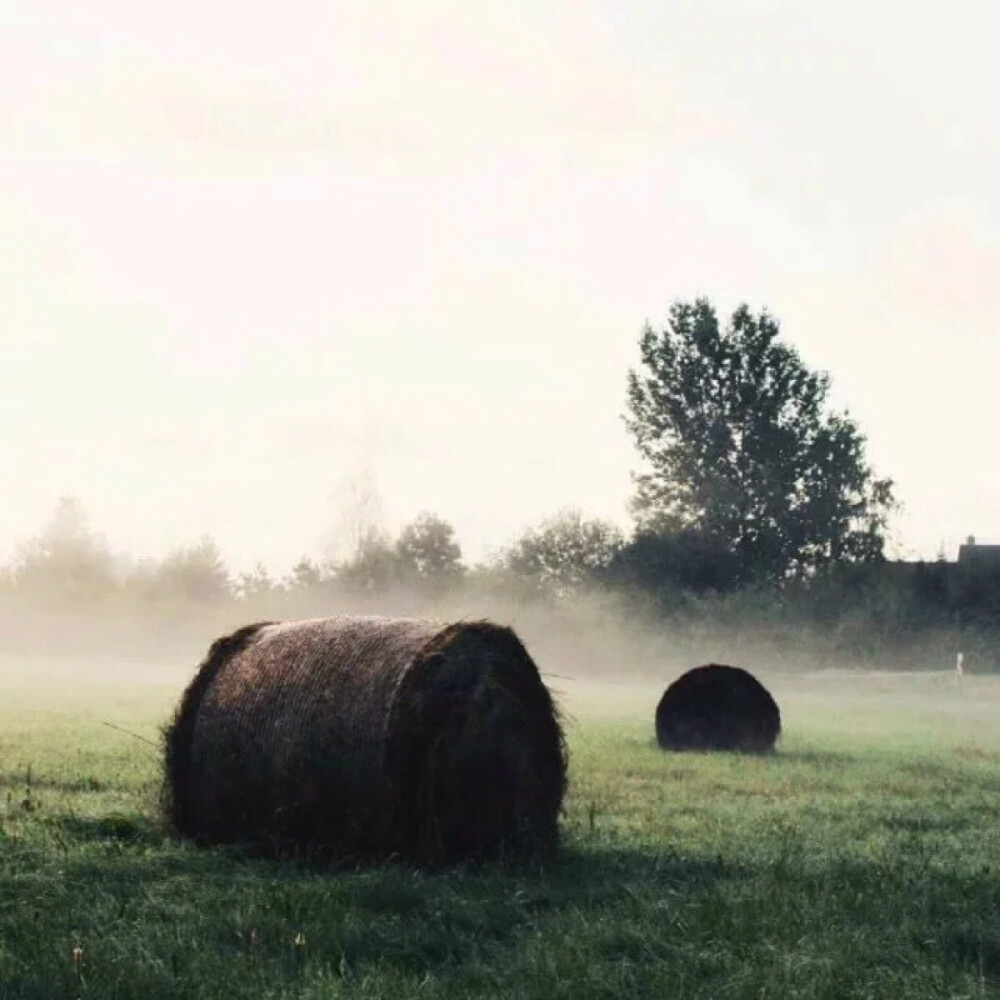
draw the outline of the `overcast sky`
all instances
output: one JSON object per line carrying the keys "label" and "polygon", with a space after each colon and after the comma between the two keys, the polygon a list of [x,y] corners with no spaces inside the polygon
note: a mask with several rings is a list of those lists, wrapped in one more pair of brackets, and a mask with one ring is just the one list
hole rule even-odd
{"label": "overcast sky", "polygon": [[933,558],[942,543],[950,557],[966,534],[1000,543],[1000,462],[995,442],[1000,344],[1000,70],[995,56],[1000,4],[957,0],[946,7],[872,1],[815,4],[754,0],[312,2],[254,5],[184,0],[153,6],[122,0],[15,0],[0,7],[0,558],[40,527],[61,493],[77,494],[115,548],[151,556],[210,532],[238,569],[260,560],[279,573],[330,542],[351,477],[374,475],[390,529],[428,508],[451,520],[467,550],[476,556],[563,505],[622,522],[636,460],[622,422],[626,377],[644,321],[661,322],[672,300],[706,294],[726,311],[740,301],[771,310],[808,363],[831,372],[835,399],[859,420],[878,472],[895,477],[905,510],[897,529],[903,554]]}

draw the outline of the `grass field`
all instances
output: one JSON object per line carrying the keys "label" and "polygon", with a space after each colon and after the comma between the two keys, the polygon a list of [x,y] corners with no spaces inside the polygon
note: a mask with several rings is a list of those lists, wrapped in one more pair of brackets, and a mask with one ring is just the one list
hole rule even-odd
{"label": "grass field", "polygon": [[550,680],[567,709],[572,764],[560,862],[546,873],[455,870],[428,875],[393,867],[341,873],[247,859],[176,843],[163,830],[156,812],[158,764],[154,749],[104,722],[154,740],[189,674],[124,666],[96,671],[70,663],[0,663],[0,999],[5,1000],[72,998],[242,998],[419,997],[906,998],[1000,997],[1000,678],[968,677],[961,691],[944,675],[763,675],[782,707],[786,734],[772,759],[663,754],[652,745],[652,710],[663,687]]}

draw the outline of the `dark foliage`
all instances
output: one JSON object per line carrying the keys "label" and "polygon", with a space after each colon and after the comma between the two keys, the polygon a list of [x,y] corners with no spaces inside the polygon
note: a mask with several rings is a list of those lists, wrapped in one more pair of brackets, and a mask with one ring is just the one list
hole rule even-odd
{"label": "dark foliage", "polygon": [[657,706],[655,718],[657,741],[662,748],[672,750],[722,750],[752,753],[766,753],[772,750],[781,730],[780,710],[770,693],[747,671],[742,668],[709,663],[688,671],[669,686]]}
{"label": "dark foliage", "polygon": [[895,507],[891,480],[876,478],[865,457],[866,440],[848,414],[827,412],[828,375],[810,370],[795,349],[778,339],[779,323],[765,311],[756,316],[742,304],[723,326],[708,299],[674,303],[665,329],[645,328],[640,339],[641,367],[629,372],[627,423],[646,468],[638,477],[634,508],[639,527],[660,532],[693,529],[726,545],[736,557],[742,582],[782,580],[832,563],[881,560],[888,519]]}
{"label": "dark foliage", "polygon": [[422,620],[346,616],[250,627],[215,643],[184,697],[167,737],[164,807],[177,833],[203,843],[244,843],[272,854],[302,854],[340,859],[400,857],[417,863],[549,855],[556,845],[566,770],[564,744],[555,706],[532,660],[512,630],[484,622],[446,625]]}
{"label": "dark foliage", "polygon": [[737,557],[728,547],[693,530],[682,530],[670,533],[639,531],[617,553],[608,568],[607,575],[611,582],[636,586],[648,592],[679,591],[700,594],[711,592],[724,593],[735,589],[739,581],[740,568]]}
{"label": "dark foliage", "polygon": [[609,522],[598,519],[586,519],[579,510],[570,508],[563,510],[523,533],[501,555],[495,567],[510,578],[556,595],[566,596],[586,586],[605,582],[607,570],[621,550],[623,539],[618,529]]}

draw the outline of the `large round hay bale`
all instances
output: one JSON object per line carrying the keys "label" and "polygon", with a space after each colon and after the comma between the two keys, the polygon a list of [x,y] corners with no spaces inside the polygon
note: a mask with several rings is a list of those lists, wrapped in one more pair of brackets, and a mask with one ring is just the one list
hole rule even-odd
{"label": "large round hay bale", "polygon": [[742,668],[716,664],[707,664],[688,671],[669,686],[657,706],[655,718],[657,741],[662,748],[672,750],[721,750],[754,753],[766,753],[772,750],[781,730],[780,711],[772,696],[754,676]]}
{"label": "large round hay bale", "polygon": [[185,694],[166,735],[165,809],[177,833],[202,843],[245,843],[275,854],[303,852],[331,857],[399,857],[420,862],[547,855],[555,846],[566,779],[565,749],[557,711],[532,659],[512,630],[485,622],[450,624],[414,619],[343,616],[316,620],[252,625],[214,643]]}

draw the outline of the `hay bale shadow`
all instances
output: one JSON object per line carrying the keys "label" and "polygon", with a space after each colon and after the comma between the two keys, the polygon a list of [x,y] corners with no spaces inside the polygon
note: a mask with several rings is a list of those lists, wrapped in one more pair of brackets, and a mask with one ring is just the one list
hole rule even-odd
{"label": "hay bale shadow", "polygon": [[64,815],[51,818],[48,822],[64,833],[78,840],[103,842],[112,841],[127,844],[159,845],[163,843],[166,833],[163,825],[144,816],[119,813],[110,813],[99,817],[89,817],[74,815]]}

